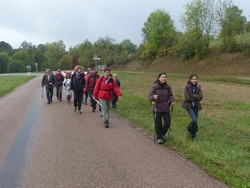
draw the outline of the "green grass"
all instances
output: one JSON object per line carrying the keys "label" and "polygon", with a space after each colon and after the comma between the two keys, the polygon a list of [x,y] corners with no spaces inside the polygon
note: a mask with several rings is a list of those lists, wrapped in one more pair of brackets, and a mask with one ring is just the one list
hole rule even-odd
{"label": "green grass", "polygon": [[[168,81],[171,86],[175,96],[176,102],[172,115],[172,121],[170,134],[170,138],[165,144],[166,147],[178,152],[198,165],[213,177],[233,187],[245,188],[250,187],[250,119],[250,101],[241,96],[237,96],[237,93],[248,89],[249,81],[244,81],[237,79],[226,77],[205,77],[200,81],[201,85],[205,85],[204,94],[204,99],[202,102],[203,109],[199,114],[199,129],[197,138],[193,141],[186,137],[186,127],[190,120],[186,112],[181,106],[183,99],[183,93],[186,82],[186,76],[182,75],[168,74]],[[137,127],[146,131],[152,136],[152,142],[154,128],[153,115],[150,109],[150,104],[147,98],[150,88],[157,76],[157,73],[133,72],[126,72],[118,71],[118,75],[121,82],[121,90],[123,94],[123,100],[118,102],[117,109],[113,110],[118,115],[128,120]]]}
{"label": "green grass", "polygon": [[0,93],[0,97],[1,97],[14,90],[17,86],[21,85],[21,84],[26,82],[35,77],[33,76],[19,76],[13,75],[15,76],[0,76],[0,89],[1,87]]}

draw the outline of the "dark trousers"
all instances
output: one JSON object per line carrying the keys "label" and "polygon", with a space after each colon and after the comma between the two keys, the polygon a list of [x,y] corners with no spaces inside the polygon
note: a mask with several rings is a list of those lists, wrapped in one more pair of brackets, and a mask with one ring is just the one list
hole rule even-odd
{"label": "dark trousers", "polygon": [[115,94],[113,94],[112,103],[112,107],[115,108],[116,107],[116,103],[118,100],[118,96]]}
{"label": "dark trousers", "polygon": [[163,137],[167,132],[170,127],[171,121],[170,113],[169,111],[167,112],[159,112],[153,113],[155,120],[155,130],[157,135],[157,139],[162,139]]}
{"label": "dark trousers", "polygon": [[56,86],[56,93],[57,99],[62,99],[62,85],[58,86]]}
{"label": "dark trousers", "polygon": [[93,99],[93,90],[90,90],[89,89],[88,94],[90,98],[92,109],[92,110],[96,110],[96,106],[97,102]]}
{"label": "dark trousers", "polygon": [[48,102],[52,102],[53,94],[53,88],[46,88],[46,94]]}
{"label": "dark trousers", "polygon": [[79,92],[74,91],[74,105],[76,109],[78,106],[78,110],[81,110],[81,106],[82,102],[83,91],[77,91]]}

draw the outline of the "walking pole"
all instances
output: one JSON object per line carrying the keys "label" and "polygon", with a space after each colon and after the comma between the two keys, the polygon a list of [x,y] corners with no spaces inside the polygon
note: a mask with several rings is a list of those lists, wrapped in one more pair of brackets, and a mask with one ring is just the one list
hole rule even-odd
{"label": "walking pole", "polygon": [[102,108],[106,109],[99,101],[94,98],[94,95],[93,98]]}
{"label": "walking pole", "polygon": [[[155,121],[154,124],[154,144],[156,141],[156,132]],[[154,120],[156,120],[156,116],[157,110],[155,106],[154,116]]]}
{"label": "walking pole", "polygon": [[44,87],[45,86],[42,86],[42,91],[41,96],[43,99]]}

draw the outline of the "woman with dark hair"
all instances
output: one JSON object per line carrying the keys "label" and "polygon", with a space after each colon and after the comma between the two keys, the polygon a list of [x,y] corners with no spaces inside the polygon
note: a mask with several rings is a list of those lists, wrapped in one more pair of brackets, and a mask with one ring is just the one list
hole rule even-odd
{"label": "woman with dark hair", "polygon": [[159,73],[158,78],[155,82],[153,86],[151,88],[148,97],[152,105],[152,109],[151,109],[153,113],[155,124],[155,129],[157,137],[157,143],[159,144],[163,144],[167,139],[167,133],[170,127],[171,122],[170,111],[170,106],[174,104],[175,104],[174,98],[173,95],[171,88],[168,84],[167,81],[167,77],[166,73]]}
{"label": "woman with dark hair", "polygon": [[198,85],[198,77],[197,75],[192,73],[189,77],[189,81],[188,81],[184,91],[184,98],[185,98],[182,106],[187,110],[189,117],[190,115],[191,121],[187,128],[188,135],[193,139],[196,137],[196,134],[198,130],[197,120],[198,118],[198,111],[202,109],[200,102],[202,100],[203,96],[202,92],[201,87],[202,86]]}

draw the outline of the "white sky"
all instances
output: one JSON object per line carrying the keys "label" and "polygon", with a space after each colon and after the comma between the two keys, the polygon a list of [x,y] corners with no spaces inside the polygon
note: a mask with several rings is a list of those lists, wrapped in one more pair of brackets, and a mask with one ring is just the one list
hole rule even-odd
{"label": "white sky", "polygon": [[[96,41],[101,37],[109,37],[114,39],[117,44],[125,39],[129,39],[135,44],[139,45],[142,41],[141,30],[150,14],[157,9],[165,10],[171,17],[174,22],[176,28],[182,32],[182,28],[180,22],[181,16],[184,12],[184,6],[193,0],[0,0],[1,7],[0,16],[0,41],[4,41],[8,43],[14,48],[18,48],[24,40],[35,45],[56,42],[62,39],[67,49],[83,42],[87,39],[92,43]],[[250,0],[233,0],[234,4],[244,11],[243,13],[249,21],[250,10]]]}

